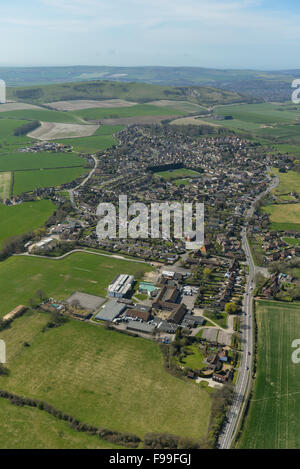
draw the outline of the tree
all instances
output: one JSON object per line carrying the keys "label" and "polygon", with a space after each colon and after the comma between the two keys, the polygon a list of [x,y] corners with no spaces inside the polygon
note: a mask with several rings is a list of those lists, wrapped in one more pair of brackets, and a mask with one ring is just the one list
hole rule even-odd
{"label": "tree", "polygon": [[231,314],[236,314],[237,310],[238,310],[238,306],[235,303],[231,302],[232,303],[227,303],[225,306],[225,312]]}

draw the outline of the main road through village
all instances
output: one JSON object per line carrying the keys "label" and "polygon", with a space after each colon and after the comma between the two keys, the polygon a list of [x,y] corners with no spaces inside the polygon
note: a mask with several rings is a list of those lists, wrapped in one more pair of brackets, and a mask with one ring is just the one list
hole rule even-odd
{"label": "main road through village", "polygon": [[225,423],[218,441],[218,447],[221,449],[228,449],[232,446],[244,409],[251,386],[252,381],[251,377],[253,362],[253,292],[255,285],[255,266],[247,237],[247,221],[253,216],[255,205],[259,200],[278,185],[279,179],[275,176],[267,190],[259,195],[253,202],[252,207],[247,211],[245,222],[241,233],[243,248],[245,252],[247,263],[249,267],[249,272],[245,289],[243,315],[241,320],[242,342],[242,353],[232,404],[227,414]]}

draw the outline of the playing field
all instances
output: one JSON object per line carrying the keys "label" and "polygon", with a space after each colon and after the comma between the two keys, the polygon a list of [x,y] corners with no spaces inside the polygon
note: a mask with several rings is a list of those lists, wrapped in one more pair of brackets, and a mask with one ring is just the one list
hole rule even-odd
{"label": "playing field", "polygon": [[106,288],[117,274],[127,273],[139,278],[143,277],[144,273],[154,269],[147,264],[84,253],[75,253],[61,260],[36,258],[25,256],[11,257],[4,262],[0,263],[0,315],[10,311],[16,305],[27,303],[35,294],[38,289],[42,289],[48,296],[52,296],[58,300],[66,298],[75,291],[81,291],[99,296],[107,296]]}
{"label": "playing field", "polygon": [[300,204],[296,203],[297,204],[282,204],[267,206],[263,208],[264,212],[269,214],[271,223],[271,229],[280,231],[283,230],[287,230],[300,231]]}
{"label": "playing field", "polygon": [[5,172],[7,173],[0,173],[0,199],[4,200],[5,198],[9,198],[10,194],[11,178],[11,173],[9,172]]}
{"label": "playing field", "polygon": [[132,432],[142,437],[149,432],[166,432],[192,438],[199,439],[205,435],[208,425],[210,412],[210,395],[193,383],[183,381],[168,374],[163,367],[162,355],[157,344],[149,340],[131,337],[99,327],[75,321],[71,321],[61,327],[43,332],[35,326],[35,335],[29,331],[27,340],[31,347],[24,347],[24,325],[27,319],[26,315],[14,322],[11,328],[4,331],[2,335],[9,351],[12,339],[13,354],[9,357],[7,365],[11,371],[10,377],[0,377],[0,387],[18,394],[42,399],[87,423],[125,432]]}
{"label": "playing field", "polygon": [[300,338],[300,303],[291,304],[269,301],[258,301],[257,306],[258,342],[257,376],[255,383],[255,390],[243,434],[239,442],[239,447],[253,449],[275,449],[300,448],[300,422],[299,418],[300,408],[300,364],[292,363],[292,353],[296,350],[291,347],[293,341]]}
{"label": "playing field", "polygon": [[[55,205],[50,201],[46,200],[29,202],[14,206],[9,207],[9,206],[0,205],[0,216],[1,220],[6,221],[0,224],[0,249],[4,240],[10,237],[33,231],[43,225],[51,215],[55,209]],[[1,263],[1,268],[5,263]]]}
{"label": "playing field", "polygon": [[167,180],[181,178],[196,178],[200,176],[200,174],[196,171],[184,168],[179,168],[181,169],[173,169],[175,170],[156,172],[154,175],[162,178]]}

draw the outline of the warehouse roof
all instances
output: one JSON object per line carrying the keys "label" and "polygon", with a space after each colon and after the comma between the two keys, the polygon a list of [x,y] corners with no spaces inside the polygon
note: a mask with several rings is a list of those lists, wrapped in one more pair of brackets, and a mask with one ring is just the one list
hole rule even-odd
{"label": "warehouse roof", "polygon": [[125,304],[119,303],[115,300],[109,300],[103,307],[100,311],[95,317],[95,319],[108,321],[112,321],[120,315],[127,307]]}

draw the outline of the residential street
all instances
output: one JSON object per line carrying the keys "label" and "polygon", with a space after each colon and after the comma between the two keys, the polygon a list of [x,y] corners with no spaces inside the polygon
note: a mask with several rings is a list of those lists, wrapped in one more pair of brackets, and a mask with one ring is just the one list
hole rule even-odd
{"label": "residential street", "polygon": [[[244,307],[241,327],[243,352],[240,364],[235,388],[233,401],[227,415],[227,419],[222,432],[219,437],[218,446],[221,449],[229,449],[233,442],[244,408],[251,384],[251,376],[253,360],[253,316],[252,312],[253,306],[253,291],[255,287],[255,266],[247,237],[246,223],[242,230],[242,241],[249,269],[249,273],[244,298]],[[253,215],[255,203],[278,185],[279,181],[277,176],[270,186],[267,191],[263,192],[253,203],[246,216],[246,221]]]}

